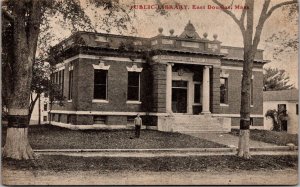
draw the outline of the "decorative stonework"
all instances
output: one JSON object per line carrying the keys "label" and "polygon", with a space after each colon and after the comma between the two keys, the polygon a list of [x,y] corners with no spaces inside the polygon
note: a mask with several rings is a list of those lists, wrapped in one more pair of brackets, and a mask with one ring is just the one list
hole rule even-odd
{"label": "decorative stonework", "polygon": [[226,54],[230,53],[229,52],[229,50],[224,48],[221,48],[220,52]]}
{"label": "decorative stonework", "polygon": [[158,41],[157,40],[153,40],[152,42],[151,40],[151,45],[157,45],[158,43]]}
{"label": "decorative stonework", "polygon": [[142,45],[142,42],[140,41],[134,41],[133,44],[136,45],[140,45],[138,46]]}
{"label": "decorative stonework", "polygon": [[221,70],[220,75],[220,77],[227,78],[229,77],[229,74],[227,73],[225,72],[227,71]]}
{"label": "decorative stonework", "polygon": [[134,65],[131,67],[126,67],[127,69],[127,71],[132,72],[142,72],[143,68],[138,68],[136,64],[132,64]]}
{"label": "decorative stonework", "polygon": [[216,44],[210,44],[210,42],[208,45],[208,49],[210,49],[214,52],[218,50],[218,45]]}
{"label": "decorative stonework", "polygon": [[168,44],[172,45],[173,44],[173,40],[166,39],[162,39],[162,44]]}
{"label": "decorative stonework", "polygon": [[98,42],[108,42],[107,37],[101,36],[96,36],[95,41]]}
{"label": "decorative stonework", "polygon": [[221,63],[219,59],[200,58],[194,57],[175,56],[166,55],[157,55],[152,57],[152,60],[157,63],[165,64],[170,62],[174,63],[187,64],[204,65],[210,65],[216,67],[220,67],[220,63]]}
{"label": "decorative stonework", "polygon": [[105,70],[109,70],[110,66],[111,65],[108,65],[106,66],[103,61],[100,60],[99,64],[97,65],[93,64],[93,68],[96,69]]}
{"label": "decorative stonework", "polygon": [[198,33],[197,33],[195,28],[193,24],[189,21],[185,28],[184,27],[184,32],[179,36],[183,38],[199,39],[200,39],[200,37]]}
{"label": "decorative stonework", "polygon": [[195,42],[190,42],[182,41],[181,43],[183,47],[199,48],[199,43]]}

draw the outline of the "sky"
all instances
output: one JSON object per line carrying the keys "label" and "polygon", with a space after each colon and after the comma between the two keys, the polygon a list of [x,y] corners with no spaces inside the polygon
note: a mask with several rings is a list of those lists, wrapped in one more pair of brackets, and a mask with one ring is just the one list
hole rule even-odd
{"label": "sky", "polygon": [[[174,29],[174,35],[180,35],[188,22],[190,20],[195,27],[201,38],[205,32],[208,34],[208,38],[212,40],[214,34],[218,34],[218,40],[222,42],[222,45],[242,47],[243,43],[241,32],[235,22],[226,14],[222,10],[209,9],[209,7],[217,6],[210,0],[176,0],[177,3],[188,9],[180,10],[176,9],[167,11],[168,15],[161,15],[154,10],[156,9],[135,9],[134,11],[131,9],[132,5],[156,5],[157,0],[119,0],[123,8],[128,11],[132,21],[130,24],[136,29],[135,33],[128,31],[123,31],[122,34],[129,35],[133,35],[143,37],[152,37],[158,35],[158,28],[163,28],[163,35],[169,35],[169,30]],[[295,83],[295,87],[298,87],[298,55],[297,51],[291,51],[285,52],[280,55],[280,59],[273,59],[273,48],[279,44],[267,42],[265,40],[274,34],[285,31],[292,35],[294,34],[298,34],[298,26],[295,21],[291,20],[286,17],[286,11],[279,9],[272,14],[272,15],[265,23],[260,42],[259,48],[264,50],[264,59],[272,61],[264,66],[267,67],[274,67],[286,70],[291,79],[291,83]],[[85,9],[86,13],[90,16],[94,25],[101,25],[101,21],[99,17],[103,16],[103,12],[90,6],[86,8],[86,2],[81,0],[81,4]],[[243,5],[244,0],[221,0],[219,1],[226,5],[232,5],[232,11],[239,19],[242,9],[235,9],[235,6]],[[255,1],[254,16],[255,17],[254,24],[256,25],[262,6],[263,1]],[[54,28],[61,38],[58,41],[65,37],[69,36],[72,33],[58,26],[54,27]],[[166,5],[175,5],[174,0],[161,0],[162,3]],[[272,0],[270,7],[284,1],[282,0]],[[118,30],[113,28],[111,33],[115,34],[119,34]],[[202,9],[193,9],[193,7],[202,7]],[[99,29],[98,32],[105,32],[107,31]],[[121,13],[119,13],[120,17],[125,15]]]}

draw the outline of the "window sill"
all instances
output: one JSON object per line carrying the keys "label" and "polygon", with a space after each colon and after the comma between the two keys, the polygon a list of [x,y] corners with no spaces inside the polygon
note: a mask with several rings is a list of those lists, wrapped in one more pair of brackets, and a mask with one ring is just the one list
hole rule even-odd
{"label": "window sill", "polygon": [[220,106],[228,107],[230,105],[226,104],[220,103]]}
{"label": "window sill", "polygon": [[94,103],[109,103],[109,101],[108,100],[94,99],[91,101]]}
{"label": "window sill", "polygon": [[71,100],[66,101],[68,102],[72,102],[72,98]]}
{"label": "window sill", "polygon": [[126,101],[126,104],[141,104],[143,102],[139,101]]}

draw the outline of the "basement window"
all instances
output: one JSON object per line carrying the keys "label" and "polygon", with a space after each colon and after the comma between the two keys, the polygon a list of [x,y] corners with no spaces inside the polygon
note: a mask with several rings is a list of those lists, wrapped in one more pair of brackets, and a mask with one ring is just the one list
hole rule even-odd
{"label": "basement window", "polygon": [[94,121],[93,119],[94,123],[95,124],[106,124],[106,116],[100,115],[96,115],[93,117]]}
{"label": "basement window", "polygon": [[132,125],[134,125],[134,122],[135,116],[127,116],[127,124]]}

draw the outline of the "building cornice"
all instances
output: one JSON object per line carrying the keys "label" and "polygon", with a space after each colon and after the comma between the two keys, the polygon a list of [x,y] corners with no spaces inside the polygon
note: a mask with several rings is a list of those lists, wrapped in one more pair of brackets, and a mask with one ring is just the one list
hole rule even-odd
{"label": "building cornice", "polygon": [[156,55],[152,57],[152,60],[157,63],[159,63],[166,64],[170,62],[173,63],[187,64],[202,65],[210,65],[216,67],[220,67],[221,63],[220,59],[203,58],[197,57],[186,57],[180,56],[162,55]]}

